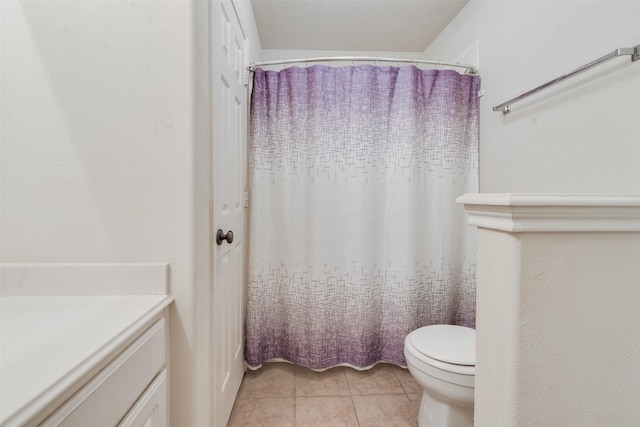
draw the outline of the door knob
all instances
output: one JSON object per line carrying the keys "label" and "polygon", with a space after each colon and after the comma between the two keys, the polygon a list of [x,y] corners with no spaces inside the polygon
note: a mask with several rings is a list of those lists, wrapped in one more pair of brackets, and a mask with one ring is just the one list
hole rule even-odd
{"label": "door knob", "polygon": [[232,231],[229,231],[225,234],[222,229],[217,229],[216,241],[218,245],[222,245],[222,242],[226,240],[229,244],[233,242],[233,240],[234,236]]}

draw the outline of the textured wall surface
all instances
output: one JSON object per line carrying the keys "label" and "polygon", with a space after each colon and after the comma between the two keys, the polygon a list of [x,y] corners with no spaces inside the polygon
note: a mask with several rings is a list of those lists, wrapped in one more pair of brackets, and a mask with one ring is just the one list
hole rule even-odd
{"label": "textured wall surface", "polygon": [[494,230],[478,229],[478,250],[476,412],[475,417],[477,426],[566,426],[636,425],[640,420],[640,380],[637,374],[640,367],[640,315],[638,311],[640,266],[637,261],[640,250],[640,233],[508,233]]}
{"label": "textured wall surface", "polygon": [[[475,394],[475,419],[479,426],[482,421],[488,426],[509,426],[515,418],[514,414],[517,398],[515,390],[517,366],[517,348],[510,344],[518,340],[519,326],[516,322],[504,320],[517,317],[520,267],[518,256],[521,246],[515,237],[507,233],[479,228],[478,233],[476,304],[476,371]],[[495,260],[510,260],[510,262],[501,262]]]}
{"label": "textured wall surface", "polygon": [[516,414],[517,425],[531,425],[531,419],[539,425],[623,426],[640,424],[640,315],[637,304],[640,299],[640,232],[630,233],[524,233],[518,236],[522,247],[522,261],[519,317],[520,341],[518,362],[517,393],[520,397]]}

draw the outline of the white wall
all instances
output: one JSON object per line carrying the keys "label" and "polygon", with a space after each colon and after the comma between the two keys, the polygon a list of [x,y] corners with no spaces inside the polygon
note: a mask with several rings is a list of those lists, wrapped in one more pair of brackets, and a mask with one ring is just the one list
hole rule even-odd
{"label": "white wall", "polygon": [[[484,193],[525,192],[579,193],[640,192],[640,62],[632,63],[628,57],[617,59],[513,105],[513,112],[506,116],[491,107],[619,48],[640,45],[640,1],[494,1],[472,0],[425,52],[426,56],[456,55],[478,40],[480,73],[485,94],[480,103],[480,190]],[[639,249],[636,235],[618,233],[538,234],[541,243],[532,250],[529,232],[513,236],[500,232],[480,230],[478,236],[478,353],[476,419],[478,425],[630,425],[637,421],[638,383],[627,374],[637,368],[638,359],[625,352],[639,338],[634,306],[623,302],[636,300],[637,265],[633,260]]]}
{"label": "white wall", "polygon": [[477,40],[480,47],[480,73],[485,94],[480,103],[480,188],[482,192],[640,192],[640,61],[632,64],[629,57],[619,58],[513,106],[513,111],[507,116],[492,111],[493,106],[583,65],[620,47],[630,47],[640,44],[640,1],[521,1],[472,0],[424,53],[429,57],[455,57]]}
{"label": "white wall", "polygon": [[196,400],[196,343],[194,268],[194,140],[198,136],[196,84],[194,70],[194,3],[186,1],[109,1],[105,2],[64,0],[44,2],[2,1],[1,97],[1,262],[170,262],[170,290],[177,300],[171,311],[171,401],[172,425],[193,426]]}
{"label": "white wall", "polygon": [[[210,407],[209,311],[208,303],[209,275],[209,202],[211,197],[210,128],[212,113],[209,108],[209,4],[204,1],[122,1],[100,2],[67,0],[44,2],[2,0],[0,7],[2,45],[0,51],[1,162],[0,262],[170,262],[170,290],[176,301],[171,310],[170,398],[172,426],[207,425]],[[260,44],[249,0],[234,1],[249,38],[251,60],[260,60]]]}

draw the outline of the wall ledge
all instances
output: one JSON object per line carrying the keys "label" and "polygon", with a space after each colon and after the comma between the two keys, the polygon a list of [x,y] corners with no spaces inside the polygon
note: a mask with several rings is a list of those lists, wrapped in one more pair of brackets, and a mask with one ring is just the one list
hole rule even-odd
{"label": "wall ledge", "polygon": [[563,193],[477,193],[462,195],[456,202],[463,205],[469,216],[469,224],[479,227],[517,233],[522,232],[640,232],[640,193],[611,194]]}

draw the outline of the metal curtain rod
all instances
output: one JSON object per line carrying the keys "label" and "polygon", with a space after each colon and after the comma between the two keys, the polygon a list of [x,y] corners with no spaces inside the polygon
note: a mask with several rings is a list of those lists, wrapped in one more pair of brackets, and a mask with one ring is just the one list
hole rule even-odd
{"label": "metal curtain rod", "polygon": [[561,82],[585,71],[619,56],[627,55],[631,55],[631,61],[634,62],[640,59],[640,45],[636,45],[635,47],[629,48],[617,48],[612,52],[585,65],[579,68],[550,81],[531,90],[498,105],[493,107],[493,111],[502,111],[504,115],[511,111],[511,105],[535,93]]}
{"label": "metal curtain rod", "polygon": [[379,62],[411,63],[422,64],[439,65],[452,67],[465,68],[468,74],[477,74],[477,69],[473,65],[435,60],[428,60],[401,58],[388,58],[378,57],[356,56],[328,56],[326,57],[317,57],[305,58],[287,59],[270,61],[258,62],[251,65],[246,68],[252,72],[258,67],[272,65],[284,65],[294,63],[321,62],[346,61],[356,62],[356,61]]}

